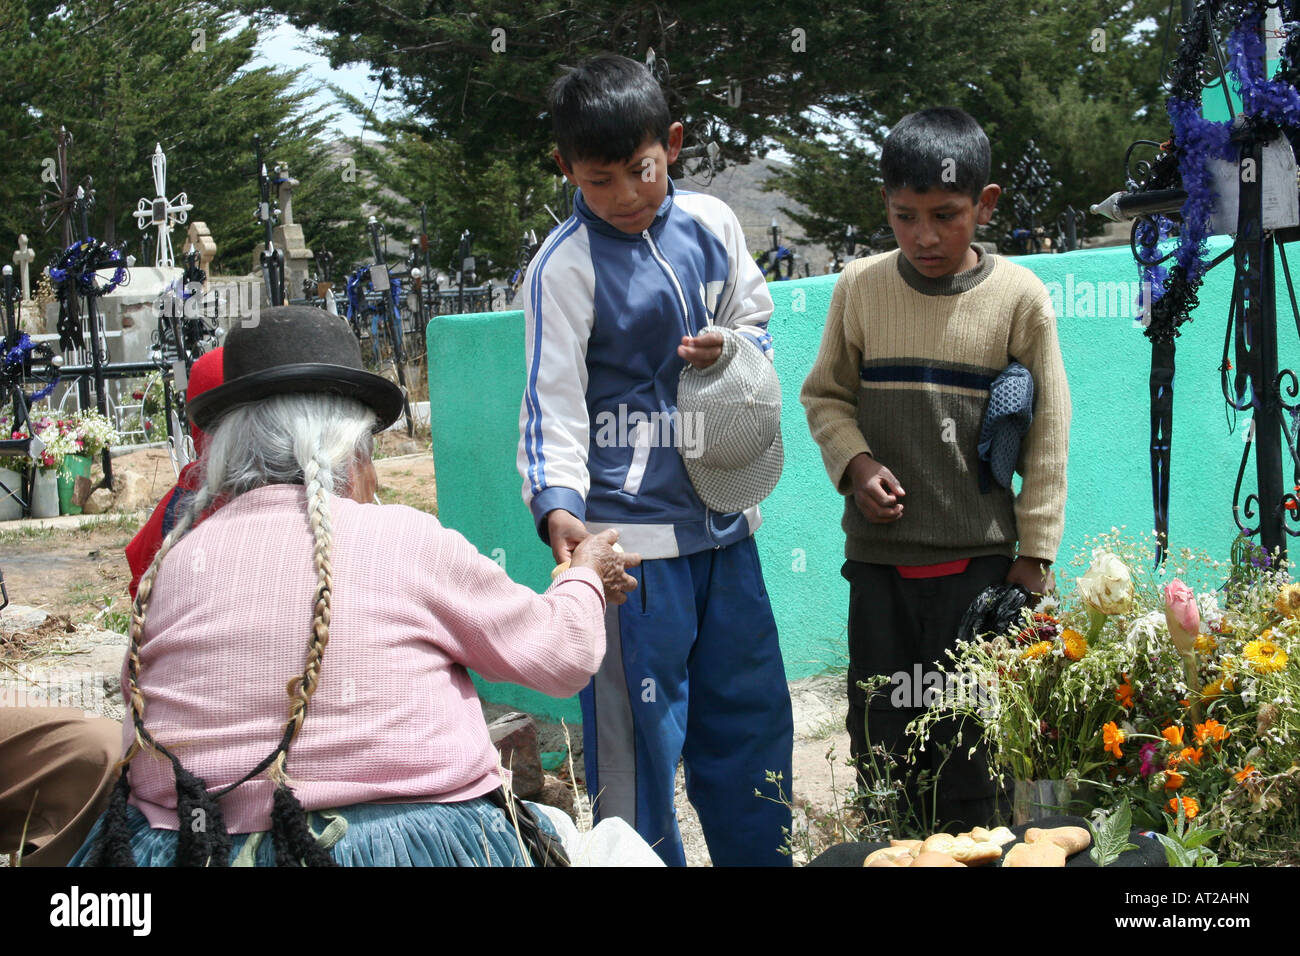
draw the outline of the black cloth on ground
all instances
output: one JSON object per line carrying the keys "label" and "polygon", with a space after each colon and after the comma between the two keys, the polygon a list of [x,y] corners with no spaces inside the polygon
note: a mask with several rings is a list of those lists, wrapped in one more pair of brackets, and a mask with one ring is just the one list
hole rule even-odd
{"label": "black cloth on ground", "polygon": [[[1136,845],[1138,849],[1125,851],[1112,863],[1111,867],[1166,867],[1167,863],[1163,844],[1151,836],[1143,835],[1144,831],[1133,829],[1130,834],[1130,842]],[[890,844],[858,842],[839,844],[827,849],[807,865],[816,867],[861,867],[871,853]],[[1063,826],[1078,826],[1087,829],[1087,821],[1082,817],[1061,815],[1048,817],[1034,822],[1010,828],[1017,838],[1016,843],[1024,842],[1024,836],[1028,829],[1035,828],[1050,829]],[[1089,855],[1089,848],[1072,855],[1066,862],[1066,867],[1097,867]],[[1003,858],[1013,844],[1009,843],[1003,847]],[[1001,866],[1000,860],[986,865]]]}

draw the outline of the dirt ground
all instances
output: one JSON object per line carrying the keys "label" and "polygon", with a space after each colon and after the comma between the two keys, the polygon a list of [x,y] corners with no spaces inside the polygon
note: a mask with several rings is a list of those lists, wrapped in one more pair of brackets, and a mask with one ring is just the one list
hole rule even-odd
{"label": "dirt ground", "polygon": [[[37,626],[18,625],[11,616],[0,622],[0,682],[16,681],[33,667],[73,669],[107,675],[108,691],[84,706],[115,718],[122,717],[115,679],[124,649],[127,624],[129,571],[122,550],[147,515],[101,515],[78,526],[62,518],[60,528],[32,521],[0,524],[0,569],[11,602],[46,614]],[[795,717],[794,794],[796,835],[819,824],[842,801],[850,773],[844,762],[849,747],[843,727],[845,700],[843,673],[794,681],[791,686]],[[412,441],[403,433],[385,433],[378,438],[376,468],[380,480],[379,497],[385,503],[401,503],[437,514],[435,472],[426,432]],[[174,473],[165,449],[145,449],[114,459],[115,474],[129,469],[149,480],[152,498],[159,499],[174,482]],[[699,823],[686,797],[679,770],[677,809],[689,865],[709,865],[708,853]],[[563,727],[542,723],[542,750],[564,750]],[[576,776],[582,779],[581,726],[567,728]],[[490,720],[509,709],[485,704],[485,716]],[[796,862],[806,862],[806,854],[796,854]]]}

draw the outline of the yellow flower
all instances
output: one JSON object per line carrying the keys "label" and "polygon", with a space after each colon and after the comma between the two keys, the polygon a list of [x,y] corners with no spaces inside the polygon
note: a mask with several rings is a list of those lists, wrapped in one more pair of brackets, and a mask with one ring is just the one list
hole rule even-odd
{"label": "yellow flower", "polygon": [[1274,602],[1274,607],[1278,614],[1284,617],[1295,618],[1300,617],[1300,583],[1290,583],[1281,588]]}
{"label": "yellow flower", "polygon": [[1123,758],[1123,753],[1120,746],[1125,739],[1125,734],[1119,729],[1114,721],[1110,721],[1105,724],[1103,728],[1105,747],[1104,749],[1114,754],[1115,758]]}
{"label": "yellow flower", "polygon": [[1212,701],[1226,692],[1232,692],[1234,689],[1234,684],[1231,677],[1222,677],[1206,685],[1203,690],[1203,699]]}
{"label": "yellow flower", "polygon": [[1178,811],[1179,799],[1181,801],[1185,818],[1190,819],[1194,818],[1199,812],[1199,805],[1195,799],[1191,797],[1184,797],[1180,798],[1171,798],[1168,802],[1166,809],[1170,815],[1176,815]]}
{"label": "yellow flower", "polygon": [[1217,643],[1215,638],[1209,634],[1201,633],[1195,638],[1194,647],[1198,654],[1204,655],[1208,655],[1214,651]]}
{"label": "yellow flower", "polygon": [[1247,643],[1242,653],[1252,669],[1258,673],[1264,674],[1271,673],[1285,669],[1288,659],[1286,652],[1270,639],[1271,629],[1258,638]]}
{"label": "yellow flower", "polygon": [[1020,656],[1020,660],[1034,659],[1039,658],[1049,653],[1052,649],[1052,645],[1050,641],[1039,641],[1024,650]]}
{"label": "yellow flower", "polygon": [[1084,657],[1088,649],[1086,638],[1078,632],[1071,629],[1065,629],[1062,634],[1064,656],[1070,660],[1077,662]]}

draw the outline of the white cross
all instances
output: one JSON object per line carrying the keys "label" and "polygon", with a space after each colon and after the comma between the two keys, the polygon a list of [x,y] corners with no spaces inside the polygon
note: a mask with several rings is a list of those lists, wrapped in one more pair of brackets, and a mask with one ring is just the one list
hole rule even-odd
{"label": "white cross", "polygon": [[158,143],[151,160],[156,196],[152,201],[144,198],[139,200],[137,210],[133,215],[137,220],[141,231],[154,225],[158,233],[155,266],[174,266],[174,256],[170,238],[170,230],[173,225],[187,223],[187,212],[193,207],[188,201],[186,193],[182,192],[170,201],[166,198],[166,157]]}
{"label": "white cross", "polygon": [[22,297],[23,301],[30,300],[31,296],[30,291],[29,264],[35,259],[35,252],[28,247],[28,237],[24,234],[20,234],[18,240],[18,248],[13,255],[13,262],[19,267]]}

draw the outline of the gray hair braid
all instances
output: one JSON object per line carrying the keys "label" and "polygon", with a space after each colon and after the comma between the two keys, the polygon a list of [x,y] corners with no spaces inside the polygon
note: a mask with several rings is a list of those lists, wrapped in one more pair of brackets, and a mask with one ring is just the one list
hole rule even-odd
{"label": "gray hair braid", "polygon": [[[276,784],[272,832],[280,864],[332,865],[332,860],[310,837],[304,811],[288,786],[285,766],[288,748],[302,726],[309,703],[317,687],[329,633],[332,581],[331,559],[332,533],[329,493],[343,493],[354,465],[370,459],[375,415],[355,400],[324,394],[290,394],[235,408],[212,431],[204,461],[204,482],[142,578],[132,610],[128,659],[128,704],[137,735],[120,763],[123,771],[108,815],[114,822],[104,830],[93,857],[102,863],[132,864],[133,860],[125,830],[125,805],[129,789],[127,766],[145,745],[172,761],[176,773],[179,823],[177,862],[226,865],[230,847],[216,799],[265,770]],[[144,728],[144,698],[139,686],[139,652],[155,580],[169,551],[194,525],[211,503],[269,484],[304,483],[305,503],[312,535],[317,584],[308,654],[303,672],[288,681],[289,715],[279,746],[251,772],[216,794],[209,794],[202,781],[185,771],[178,760]],[[184,813],[195,807],[209,816],[210,836],[195,838]]]}

